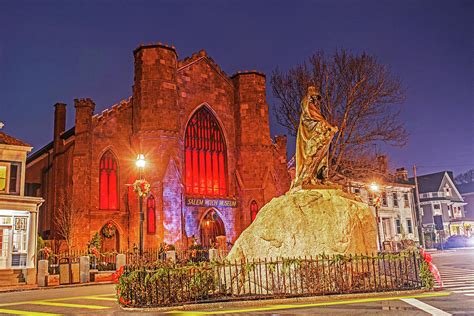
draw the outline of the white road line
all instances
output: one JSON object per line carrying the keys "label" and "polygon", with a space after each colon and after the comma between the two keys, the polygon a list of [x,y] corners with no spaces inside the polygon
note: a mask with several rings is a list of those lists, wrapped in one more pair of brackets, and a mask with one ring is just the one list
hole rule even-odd
{"label": "white road line", "polygon": [[458,290],[460,291],[456,290],[452,292],[456,293],[472,293],[474,292],[474,288],[473,290]]}
{"label": "white road line", "polygon": [[407,298],[405,299],[401,299],[402,301],[428,313],[435,316],[450,316],[453,315],[437,308],[432,306],[413,298]]}
{"label": "white road line", "polygon": [[470,286],[468,287],[443,287],[443,289],[456,290],[469,290],[474,289],[474,286]]}

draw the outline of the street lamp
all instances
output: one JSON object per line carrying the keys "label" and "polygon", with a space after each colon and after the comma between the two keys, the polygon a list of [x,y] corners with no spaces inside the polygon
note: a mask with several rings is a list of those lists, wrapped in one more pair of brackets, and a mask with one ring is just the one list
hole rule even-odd
{"label": "street lamp", "polygon": [[[142,204],[143,200],[142,194],[139,194],[139,212],[140,216],[139,237],[139,253],[141,257],[143,254],[143,225],[144,219],[143,208]],[[143,180],[143,168],[145,167],[146,163],[145,159],[143,154],[138,154],[136,161],[136,166],[138,167],[139,171],[139,176],[140,180]]]}
{"label": "street lamp", "polygon": [[[380,233],[379,224],[380,220],[379,215],[379,207],[378,203],[375,198],[373,199],[374,203],[375,210],[376,216],[376,226],[377,232],[378,246],[380,251],[382,251],[382,246]],[[374,194],[374,198],[379,191],[379,186],[376,182],[372,182],[369,186],[370,191]]]}

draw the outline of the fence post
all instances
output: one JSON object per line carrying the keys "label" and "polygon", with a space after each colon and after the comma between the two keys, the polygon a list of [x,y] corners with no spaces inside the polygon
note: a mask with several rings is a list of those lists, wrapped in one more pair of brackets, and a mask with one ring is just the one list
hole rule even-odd
{"label": "fence post", "polygon": [[176,262],[176,251],[166,251],[166,260],[173,262],[173,263]]}
{"label": "fence post", "polygon": [[126,255],[124,254],[117,254],[116,257],[116,268],[117,270],[121,268],[121,267],[126,265]]}
{"label": "fence post", "polygon": [[38,268],[37,281],[39,287],[43,287],[47,286],[46,278],[47,278],[49,274],[48,269],[48,260],[39,260],[38,264]]}
{"label": "fence post", "polygon": [[80,283],[88,283],[90,280],[90,270],[89,272],[90,267],[89,256],[82,256],[81,255],[79,265],[81,266],[79,267],[80,273]]}
{"label": "fence post", "polygon": [[218,254],[218,249],[211,248],[210,250],[209,248],[209,261],[220,261],[219,252]]}

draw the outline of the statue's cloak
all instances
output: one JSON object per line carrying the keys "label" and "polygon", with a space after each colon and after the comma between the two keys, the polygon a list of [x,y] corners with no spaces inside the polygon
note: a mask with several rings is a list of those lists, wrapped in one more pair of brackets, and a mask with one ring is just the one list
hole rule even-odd
{"label": "statue's cloak", "polygon": [[296,148],[296,164],[295,185],[299,185],[303,183],[304,179],[314,177],[316,172],[323,166],[327,166],[327,154],[330,144],[335,132],[331,128],[318,107],[312,102],[308,96],[305,96],[301,103],[301,117],[297,135]]}

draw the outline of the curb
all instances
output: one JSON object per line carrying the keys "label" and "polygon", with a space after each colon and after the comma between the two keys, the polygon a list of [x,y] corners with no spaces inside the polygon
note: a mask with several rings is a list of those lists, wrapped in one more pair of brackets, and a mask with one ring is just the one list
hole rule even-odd
{"label": "curb", "polygon": [[35,286],[29,287],[25,286],[25,288],[17,287],[19,288],[6,288],[4,289],[0,288],[0,293],[21,292],[29,291],[44,290],[56,289],[65,288],[81,287],[97,285],[102,285],[113,284],[113,282],[111,281],[105,281],[103,282],[96,282],[92,283],[92,282],[87,283],[69,284],[52,286],[44,287]]}
{"label": "curb", "polygon": [[[286,305],[292,303],[310,303],[330,301],[355,298],[371,298],[386,295],[412,295],[431,292],[435,291],[419,290],[396,291],[384,292],[363,293],[349,294],[341,294],[331,295],[313,296],[289,298],[273,299],[264,299],[244,300],[238,301],[234,300],[208,303],[200,303],[179,305],[167,307],[134,308],[120,306],[121,310],[129,312],[156,312],[187,311],[193,311],[208,310],[237,307],[253,307],[271,305]],[[233,311],[229,311],[230,314]]]}

